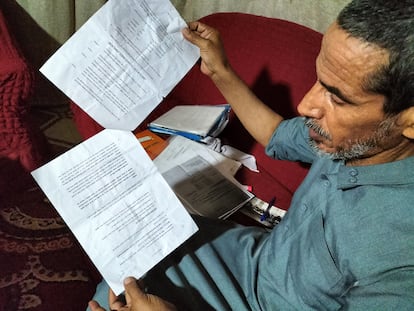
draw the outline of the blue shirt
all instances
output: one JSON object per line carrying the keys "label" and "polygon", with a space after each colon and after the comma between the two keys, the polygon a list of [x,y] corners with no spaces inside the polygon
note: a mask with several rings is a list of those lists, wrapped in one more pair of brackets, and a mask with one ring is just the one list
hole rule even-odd
{"label": "blue shirt", "polygon": [[[292,203],[283,220],[270,232],[257,227],[231,226],[223,221],[201,218],[196,219],[200,229],[196,235],[176,251],[174,256],[168,257],[147,274],[145,282],[151,292],[175,304],[184,310],[362,310],[414,310],[414,157],[386,164],[354,167],[346,166],[341,162],[317,156],[308,145],[308,131],[300,117],[281,123],[266,149],[267,154],[275,158],[313,163],[309,173],[293,197]],[[95,298],[103,304],[107,301],[107,285],[103,282],[98,288]]]}
{"label": "blue shirt", "polygon": [[[317,156],[308,144],[308,131],[300,117],[282,122],[266,149],[268,155],[277,159],[296,160],[312,163],[309,173],[295,194],[288,212],[283,220],[271,234],[267,242],[273,246],[273,250],[269,257],[261,259],[264,265],[272,265],[277,273],[272,279],[258,278],[258,287],[268,292],[275,292],[293,308],[302,309],[328,309],[389,310],[393,308],[399,310],[414,310],[414,157],[386,164],[353,167],[345,166],[343,162]],[[272,295],[260,297],[262,307],[271,311],[277,299]]]}

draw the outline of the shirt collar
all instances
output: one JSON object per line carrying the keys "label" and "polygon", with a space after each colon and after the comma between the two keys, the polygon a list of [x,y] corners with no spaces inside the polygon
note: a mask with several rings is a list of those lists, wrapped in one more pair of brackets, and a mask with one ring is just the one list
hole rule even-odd
{"label": "shirt collar", "polygon": [[383,164],[363,166],[345,166],[344,164],[340,165],[338,173],[338,189],[346,189],[364,185],[398,185],[414,183],[414,156],[401,160]]}

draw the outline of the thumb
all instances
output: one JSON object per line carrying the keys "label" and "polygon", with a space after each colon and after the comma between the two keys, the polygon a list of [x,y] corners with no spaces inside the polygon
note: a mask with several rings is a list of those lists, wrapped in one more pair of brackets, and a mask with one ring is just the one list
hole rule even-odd
{"label": "thumb", "polygon": [[159,297],[154,295],[148,294],[141,290],[138,284],[136,279],[132,277],[129,277],[124,280],[125,294],[126,301],[131,310],[136,310],[139,306],[139,310],[146,311],[153,310],[164,311],[176,311],[175,306]]}
{"label": "thumb", "polygon": [[128,306],[129,305],[134,301],[135,303],[140,301],[147,300],[146,294],[142,291],[138,284],[136,279],[133,277],[127,277],[124,281],[125,292],[125,296],[127,301]]}
{"label": "thumb", "polygon": [[184,28],[182,31],[182,33],[185,39],[195,45],[199,47],[200,47],[205,40],[198,34],[188,28]]}

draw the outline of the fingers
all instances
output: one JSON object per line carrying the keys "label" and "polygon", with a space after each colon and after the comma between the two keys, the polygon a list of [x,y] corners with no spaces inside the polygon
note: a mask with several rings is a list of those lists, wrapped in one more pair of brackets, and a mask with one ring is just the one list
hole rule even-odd
{"label": "fingers", "polygon": [[197,46],[199,46],[203,43],[201,42],[205,39],[203,39],[198,35],[197,35],[192,31],[188,28],[184,28],[182,31],[184,38],[193,44]]}
{"label": "fingers", "polygon": [[116,296],[112,290],[110,288],[108,297],[109,302],[109,306],[110,306],[112,310],[118,310],[123,307],[125,306],[125,297],[122,295]]}
{"label": "fingers", "polygon": [[102,308],[97,302],[92,300],[88,304],[89,308],[93,311],[104,311],[106,310]]}
{"label": "fingers", "polygon": [[198,21],[188,22],[188,28],[192,31],[194,31],[201,34],[202,33],[206,31],[209,31],[213,29],[212,27],[207,26],[207,25],[202,23]]}
{"label": "fingers", "polygon": [[127,305],[131,304],[132,301],[140,301],[145,300],[147,299],[146,295],[141,289],[138,285],[137,281],[135,278],[131,277],[127,277],[124,281],[125,293]]}
{"label": "fingers", "polygon": [[112,290],[109,290],[109,305],[112,310],[123,310],[127,306],[131,306],[133,301],[135,303],[139,303],[146,299],[145,293],[142,292],[137,283],[136,279],[132,277],[129,277],[124,280],[125,295],[116,296]]}
{"label": "fingers", "polygon": [[[175,306],[157,296],[145,293],[140,287],[136,279],[132,277],[127,277],[124,281],[126,304],[125,302],[121,303],[119,297],[113,296],[112,305],[110,301],[111,309],[120,311],[127,310],[134,311],[139,309],[141,311],[152,311],[156,310],[161,311],[176,311]],[[97,309],[91,311],[101,311],[103,310]]]}
{"label": "fingers", "polygon": [[197,21],[195,22],[191,22],[188,24],[188,28],[183,29],[182,33],[187,40],[196,45],[200,47],[203,44],[210,40],[214,41],[218,39],[219,35],[218,31],[215,29],[207,25]]}
{"label": "fingers", "polygon": [[[126,307],[130,307],[133,303],[138,304],[144,303],[145,305],[147,302],[147,297],[145,293],[140,289],[137,282],[135,278],[129,277],[124,280],[125,293],[125,297],[122,295],[116,296],[112,290],[109,290],[109,305],[112,310],[125,310]],[[97,302],[92,300],[88,304],[91,310],[92,311],[105,311]]]}
{"label": "fingers", "polygon": [[198,25],[199,27],[200,22],[194,21],[188,23],[188,28],[192,31],[197,31],[198,29]]}
{"label": "fingers", "polygon": [[200,68],[202,73],[212,78],[218,76],[218,72],[224,72],[230,67],[224,50],[219,31],[214,28],[199,22],[190,22],[187,27],[182,31],[184,38],[199,48],[201,59],[201,63]]}

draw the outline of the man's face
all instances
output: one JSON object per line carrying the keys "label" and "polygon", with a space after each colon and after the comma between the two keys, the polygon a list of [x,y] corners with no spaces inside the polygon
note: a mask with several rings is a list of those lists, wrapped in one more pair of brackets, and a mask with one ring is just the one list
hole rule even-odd
{"label": "man's face", "polygon": [[[331,155],[332,157],[349,161],[356,159],[365,159],[373,158],[385,151],[393,148],[402,140],[401,129],[397,129],[397,118],[387,118],[383,111],[385,97],[381,95],[367,92],[362,89],[363,82],[367,75],[374,72],[381,64],[385,64],[389,58],[386,51],[375,46],[370,45],[350,36],[334,23],[328,30],[323,39],[321,50],[316,62],[317,81],[298,106],[299,113],[308,118],[307,123],[312,145],[321,152]],[[388,160],[383,159],[378,161],[383,162]]]}

